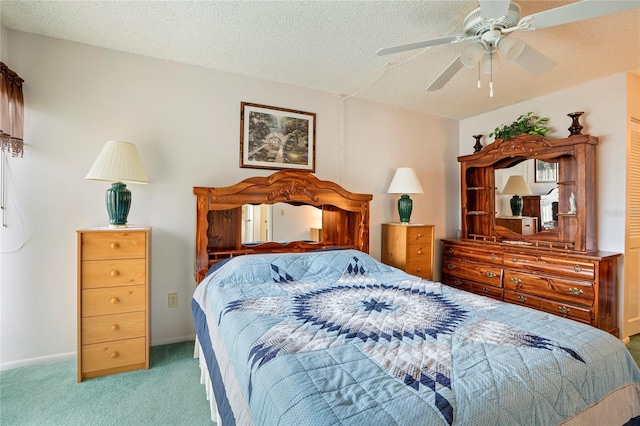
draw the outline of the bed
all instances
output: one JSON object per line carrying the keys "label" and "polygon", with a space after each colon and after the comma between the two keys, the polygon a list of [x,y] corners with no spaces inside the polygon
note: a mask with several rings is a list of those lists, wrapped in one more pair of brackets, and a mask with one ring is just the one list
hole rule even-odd
{"label": "bed", "polygon": [[[638,424],[640,420],[640,371],[621,341],[601,330],[560,317],[482,297],[419,278],[383,264],[367,254],[368,241],[368,206],[371,196],[349,193],[332,183],[320,181],[305,172],[279,172],[268,178],[253,179],[249,185],[258,196],[254,201],[242,197],[242,202],[262,203],[265,192],[298,204],[311,204],[323,210],[323,243],[292,244],[287,251],[280,242],[266,244],[272,249],[248,247],[236,242],[234,247],[218,247],[208,241],[216,236],[215,211],[221,211],[211,197],[234,193],[248,185],[244,180],[238,187],[193,189],[207,199],[197,226],[205,253],[198,251],[196,267],[197,286],[192,303],[202,375],[211,402],[212,419],[223,425],[297,425],[428,424],[457,425]],[[334,223],[349,224],[352,229],[335,233]],[[324,217],[325,210],[344,219],[339,221]],[[239,208],[227,198],[223,207]],[[350,202],[340,201],[347,211],[336,205],[342,195]],[[295,191],[279,191],[283,186]],[[325,191],[335,194],[327,199]]]}

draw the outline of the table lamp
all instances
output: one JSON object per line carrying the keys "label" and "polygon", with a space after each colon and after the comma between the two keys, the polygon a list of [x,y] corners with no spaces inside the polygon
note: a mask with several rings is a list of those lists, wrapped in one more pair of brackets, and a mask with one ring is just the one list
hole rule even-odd
{"label": "table lamp", "polygon": [[87,175],[85,179],[114,182],[106,192],[105,200],[109,219],[110,227],[126,227],[128,215],[131,203],[131,193],[126,187],[126,183],[148,184],[149,180],[144,169],[135,145],[129,142],[117,141],[108,141],[104,147]]}
{"label": "table lamp", "polygon": [[533,195],[526,181],[522,175],[511,175],[502,191],[502,195],[513,195],[510,201],[510,204],[512,212],[512,216],[517,217],[521,217],[523,204],[521,196],[519,195]]}
{"label": "table lamp", "polygon": [[402,194],[398,202],[398,211],[401,224],[409,224],[412,210],[412,201],[408,194],[420,194],[424,192],[419,181],[416,172],[411,168],[407,167],[403,167],[397,169],[387,192],[388,193]]}

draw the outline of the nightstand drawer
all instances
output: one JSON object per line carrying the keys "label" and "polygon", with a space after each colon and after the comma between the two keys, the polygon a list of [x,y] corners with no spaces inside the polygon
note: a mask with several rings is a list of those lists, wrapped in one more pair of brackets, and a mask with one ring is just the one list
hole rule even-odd
{"label": "nightstand drawer", "polygon": [[86,373],[137,364],[142,364],[146,362],[146,338],[132,339],[87,345],[83,345],[81,349],[82,353],[82,372]]}
{"label": "nightstand drawer", "polygon": [[93,233],[83,233],[81,241],[82,247],[82,260],[120,259],[135,258],[144,258],[146,249],[145,233],[139,232],[95,232]]}
{"label": "nightstand drawer", "polygon": [[126,287],[103,288],[82,290],[82,317],[113,314],[146,310],[146,303],[145,286],[124,286]]}
{"label": "nightstand drawer", "polygon": [[431,265],[426,261],[419,260],[421,261],[407,262],[405,268],[405,272],[414,275],[430,280],[433,275],[433,271],[431,269]]}
{"label": "nightstand drawer", "polygon": [[431,232],[423,227],[408,227],[406,236],[408,245],[427,245],[430,247],[432,244],[432,232]]}
{"label": "nightstand drawer", "polygon": [[145,311],[129,313],[89,317],[83,319],[81,334],[83,344],[89,344],[140,337],[144,337],[146,328],[145,317]]}
{"label": "nightstand drawer", "polygon": [[91,288],[110,287],[128,285],[144,285],[146,278],[146,260],[143,258],[139,259],[111,260],[84,261],[82,264],[81,281],[83,289]]}

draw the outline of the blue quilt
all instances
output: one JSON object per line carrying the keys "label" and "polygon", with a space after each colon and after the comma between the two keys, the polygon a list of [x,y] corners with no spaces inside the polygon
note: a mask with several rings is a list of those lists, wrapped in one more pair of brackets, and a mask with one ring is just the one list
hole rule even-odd
{"label": "blue quilt", "polygon": [[[499,302],[415,277],[383,264],[356,250],[244,256],[232,259],[202,281],[194,293],[193,308],[198,336],[206,356],[224,426],[238,422],[237,406],[248,408],[246,416],[256,425],[437,425],[548,425],[560,423],[619,388],[631,384],[640,390],[640,372],[623,344],[611,335],[589,326],[530,309]],[[220,347],[227,351],[228,367],[220,366]],[[218,353],[211,352],[210,340],[217,341]],[[231,387],[236,387],[234,398],[226,394]],[[233,403],[239,393],[244,400],[241,404]]]}

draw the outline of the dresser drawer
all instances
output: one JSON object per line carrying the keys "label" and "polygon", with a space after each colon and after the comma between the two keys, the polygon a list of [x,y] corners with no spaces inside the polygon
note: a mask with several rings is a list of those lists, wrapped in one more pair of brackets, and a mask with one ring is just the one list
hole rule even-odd
{"label": "dresser drawer", "polygon": [[146,278],[146,260],[143,258],[139,259],[108,260],[82,261],[81,283],[83,289],[89,288],[110,287],[128,285],[144,285]]}
{"label": "dresser drawer", "polygon": [[534,275],[512,271],[505,269],[504,274],[504,288],[510,290],[536,295],[546,298],[568,303],[583,305],[589,307],[593,305],[595,298],[594,288],[590,283],[573,281],[560,277],[542,276]]}
{"label": "dresser drawer", "polygon": [[504,254],[504,265],[514,268],[545,272],[553,274],[558,274],[585,280],[593,280],[595,275],[595,267],[594,263],[589,261],[569,258],[555,257],[548,255],[535,255],[516,253],[507,253]]}
{"label": "dresser drawer", "polygon": [[465,261],[465,260],[457,258],[450,258],[448,257],[444,259],[444,264],[443,273],[452,277],[465,278],[477,282],[490,285],[496,287],[502,287],[502,269],[498,266],[494,266]]}
{"label": "dresser drawer", "polygon": [[138,337],[144,337],[146,332],[145,311],[138,312],[119,314],[88,317],[82,320],[81,334],[83,345],[103,342],[127,339]]}
{"label": "dresser drawer", "polygon": [[122,287],[91,289],[82,290],[82,317],[123,313],[138,311],[144,311],[146,308],[146,303],[145,286],[126,286]]}
{"label": "dresser drawer", "polygon": [[529,294],[525,294],[512,291],[509,291],[505,282],[504,300],[517,304],[523,305],[539,310],[542,308],[542,300]]}
{"label": "dresser drawer", "polygon": [[443,282],[447,285],[454,288],[467,291],[472,291],[472,287],[470,282],[467,281],[460,278],[448,276],[443,277]]}
{"label": "dresser drawer", "polygon": [[146,338],[132,339],[86,345],[81,346],[82,356],[82,372],[86,373],[137,364],[141,364],[146,362]]}
{"label": "dresser drawer", "polygon": [[496,251],[479,249],[474,247],[468,247],[456,246],[448,244],[444,244],[444,256],[461,258],[483,262],[498,264],[502,264],[503,260],[502,253]]}
{"label": "dresser drawer", "polygon": [[472,282],[470,284],[472,292],[493,298],[499,300],[503,300],[503,289],[489,285]]}
{"label": "dresser drawer", "polygon": [[407,228],[406,242],[408,246],[416,245],[420,245],[431,246],[432,242],[432,234],[429,229],[426,229],[422,227],[411,226]]}
{"label": "dresser drawer", "polygon": [[577,320],[583,322],[587,323],[591,323],[591,310],[574,306],[573,305],[558,303],[550,301],[541,300],[542,309],[548,312],[561,316]]}
{"label": "dresser drawer", "polygon": [[146,249],[146,235],[142,232],[91,232],[89,233],[83,233],[81,238],[82,250],[82,260],[120,259],[135,258],[144,258]]}

